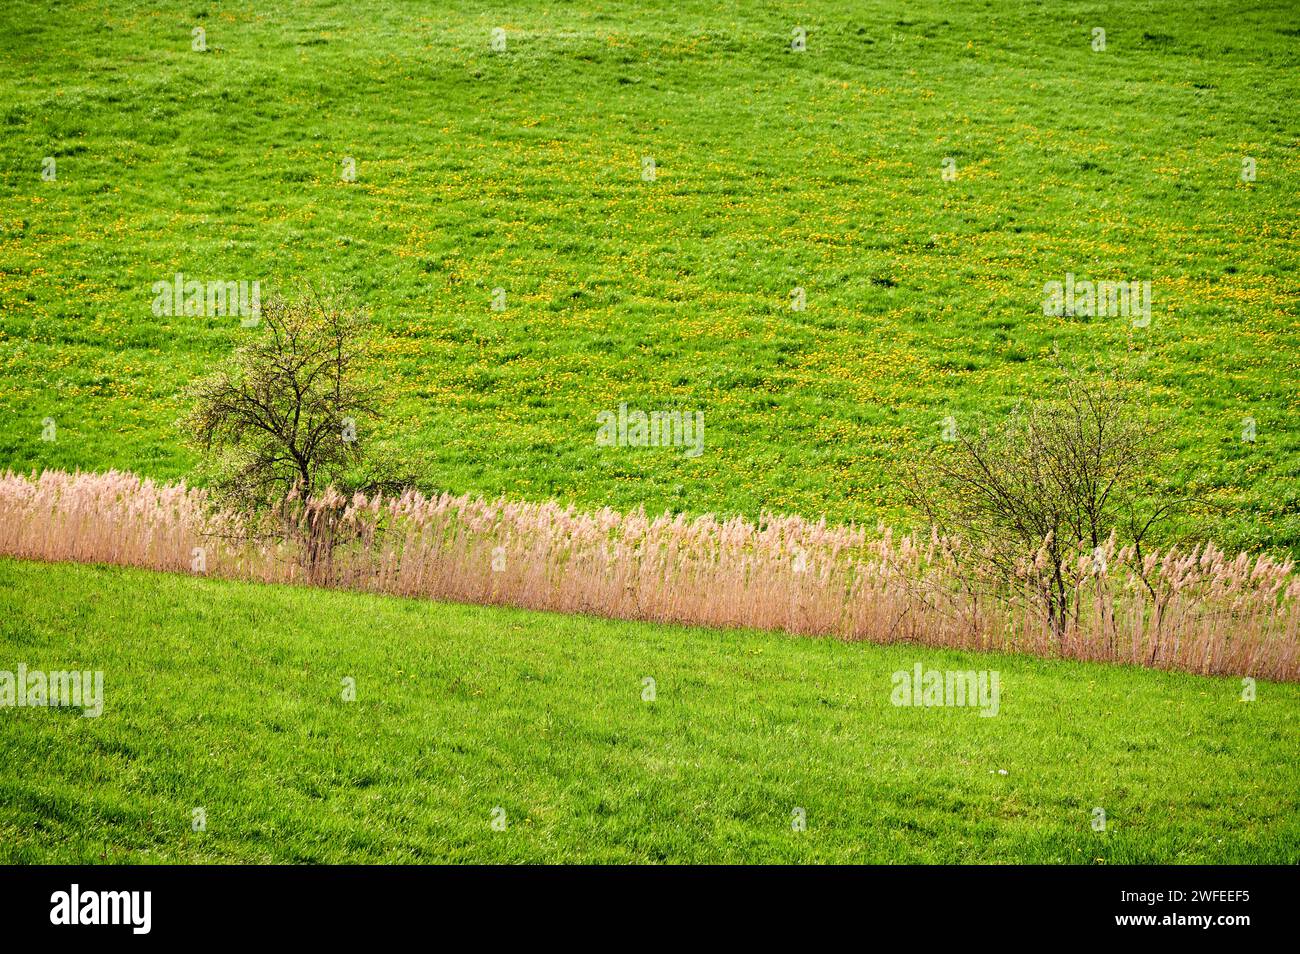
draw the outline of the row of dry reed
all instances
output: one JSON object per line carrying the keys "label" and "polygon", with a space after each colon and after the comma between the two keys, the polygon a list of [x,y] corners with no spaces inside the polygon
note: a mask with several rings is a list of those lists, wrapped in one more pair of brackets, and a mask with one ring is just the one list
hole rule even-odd
{"label": "row of dry reed", "polygon": [[342,497],[332,491],[297,508],[297,532],[254,538],[232,518],[212,513],[202,489],[160,484],[129,474],[47,472],[29,477],[7,471],[0,480],[0,554],[43,560],[108,563],[265,582],[294,582],[471,603],[508,605],[648,621],[759,628],[863,640],[1017,652],[1287,680],[1300,680],[1300,581],[1291,562],[1242,553],[1232,558],[1209,543],[1189,551],[1148,552],[1139,567],[1132,551],[1111,541],[1102,553],[1079,556],[1091,562],[1065,633],[1053,633],[1029,592],[988,584],[989,572],[942,539],[767,514],[757,522],[661,516],[459,496]]}

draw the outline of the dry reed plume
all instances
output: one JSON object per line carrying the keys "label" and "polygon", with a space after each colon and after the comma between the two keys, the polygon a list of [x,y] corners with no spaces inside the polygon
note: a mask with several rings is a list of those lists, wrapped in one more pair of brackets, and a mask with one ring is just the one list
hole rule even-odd
{"label": "dry reed plume", "polygon": [[1300,680],[1300,583],[1292,562],[1243,553],[1231,558],[1210,543],[1185,552],[1146,553],[1140,574],[1132,550],[1111,540],[1103,552],[1078,555],[1087,565],[1068,627],[1058,640],[1027,593],[1007,592],[979,562],[945,540],[770,515],[752,522],[629,513],[447,495],[344,498],[330,490],[295,510],[295,533],[258,535],[211,511],[204,490],[157,483],[130,474],[45,472],[32,478],[7,471],[0,480],[0,554],[50,561],[98,562],[266,582],[294,582],[444,600],[587,613],[613,618],[718,626],[741,626],[887,643],[905,641],[934,646],[1007,651],[1286,680]]}

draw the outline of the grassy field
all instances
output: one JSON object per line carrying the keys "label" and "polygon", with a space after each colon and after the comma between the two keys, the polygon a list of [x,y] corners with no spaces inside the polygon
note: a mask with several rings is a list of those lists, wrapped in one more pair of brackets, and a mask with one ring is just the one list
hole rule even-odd
{"label": "grassy field", "polygon": [[[894,462],[937,437],[945,416],[967,427],[1056,381],[1050,357],[1129,365],[1147,385],[1180,449],[1168,487],[1196,486],[1224,508],[1195,524],[1225,544],[1300,549],[1300,436],[1297,415],[1300,38],[1292,2],[973,3],[746,4],[738,11],[695,0],[662,4],[398,3],[10,2],[0,9],[0,459],[11,467],[121,468],[175,478],[194,463],[175,428],[179,389],[252,333],[230,318],[154,317],[151,286],[180,272],[200,280],[260,280],[268,293],[302,280],[351,284],[380,326],[394,445],[425,464],[429,487],[606,505],[755,515],[763,507],[815,516],[900,520]],[[672,449],[597,448],[595,414],[620,404],[704,411],[707,449],[695,460]],[[1065,277],[1153,282],[1153,318],[1145,329],[1123,318],[1044,317],[1042,286]],[[793,27],[807,28],[806,52],[789,50]],[[1256,420],[1257,442],[1240,441],[1244,418]],[[191,50],[193,28],[205,28],[207,52]],[[495,27],[507,30],[504,53],[488,46]],[[807,310],[790,309],[795,286],[806,289]],[[1256,181],[1241,181],[1245,156],[1257,161]],[[346,157],[357,160],[356,182],[340,179]],[[506,289],[506,311],[490,310],[495,287]],[[41,441],[44,418],[57,422],[57,441]],[[1106,50],[1092,50],[1092,28],[1106,29]],[[655,158],[656,180],[642,181],[644,156]],[[43,158],[56,159],[56,179],[42,181]],[[956,160],[956,181],[940,177],[944,158]]]}
{"label": "grassy field", "polygon": [[[1293,2],[851,2],[839,4],[594,3],[126,2],[5,2],[0,17],[0,468],[124,469],[160,479],[187,476],[196,461],[178,428],[182,389],[256,333],[232,316],[155,315],[155,282],[260,281],[264,296],[311,284],[344,287],[374,316],[388,427],[377,436],[423,473],[426,488],[613,507],[756,516],[762,510],[903,524],[896,466],[938,438],[945,418],[971,429],[1060,381],[1060,362],[1123,368],[1139,380],[1178,450],[1161,491],[1199,490],[1208,505],[1184,525],[1225,545],[1300,552],[1300,31]],[[1300,686],[1260,683],[1256,702],[1242,702],[1240,681],[1070,662],[649,625],[90,567],[0,561],[0,669],[102,669],[107,699],[99,719],[60,709],[0,708],[0,862],[1300,862]],[[1000,671],[1001,712],[892,706],[892,673],[926,667]],[[704,452],[597,446],[597,414],[620,406],[703,412]],[[1152,319],[1043,315],[1043,286],[1067,278],[1152,282]]]}
{"label": "grassy field", "polygon": [[[1300,861],[1300,763],[1295,759],[1300,686],[1259,683],[1257,701],[1243,703],[1239,681],[1075,663],[602,621],[587,618],[205,580],[127,570],[0,561],[0,668],[97,669],[104,671],[104,713],[95,719],[64,709],[0,709],[0,862],[971,862],[1158,863]],[[921,662],[926,669],[997,669],[1002,680],[999,713],[987,719],[971,708],[908,708],[891,706],[891,674]],[[1089,826],[1097,806],[1108,815],[1105,833]],[[343,678],[355,679],[356,701],[342,701]],[[192,831],[193,809],[206,812],[206,831]],[[644,678],[655,679],[656,699],[642,701]],[[792,830],[795,808],[806,811],[806,831]],[[490,826],[497,807],[505,811],[504,831]]]}

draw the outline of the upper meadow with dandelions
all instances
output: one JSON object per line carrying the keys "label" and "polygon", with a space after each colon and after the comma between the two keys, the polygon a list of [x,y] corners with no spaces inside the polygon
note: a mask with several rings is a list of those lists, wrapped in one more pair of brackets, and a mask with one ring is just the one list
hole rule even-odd
{"label": "upper meadow with dandelions", "polygon": [[[739,4],[702,3],[117,2],[109,8],[12,0],[0,12],[0,661],[107,668],[105,715],[87,726],[0,711],[0,744],[91,761],[147,831],[72,793],[68,767],[35,782],[0,775],[0,861],[1284,861],[1300,859],[1294,744],[1300,696],[1300,36],[1293,3],[1184,2]],[[1003,675],[998,718],[921,720],[889,703],[889,677],[921,663]],[[820,763],[829,789],[848,790],[871,761],[893,767],[844,803],[824,803],[787,780]],[[812,734],[806,760],[724,713],[757,712]],[[237,720],[246,791],[220,780],[215,727]],[[197,805],[225,805],[226,830],[172,837],[163,822]],[[333,732],[335,752],[376,739],[373,764],[316,765],[310,740]],[[385,813],[416,778],[440,808],[393,826]],[[273,716],[222,695],[225,660],[255,681]],[[426,764],[404,742],[412,719],[449,744]],[[917,840],[892,839],[864,821],[863,804],[878,804]],[[183,742],[158,705],[217,719]],[[826,833],[788,843],[793,804]],[[1085,814],[1101,801],[1119,827],[1096,839]],[[1069,778],[1072,730],[1097,741]],[[729,760],[773,768],[740,782],[726,774]],[[319,834],[326,800],[347,843]],[[559,768],[534,739],[555,740],[571,758]],[[496,810],[512,819],[508,839],[484,830]],[[81,600],[65,616],[48,594],[65,588]],[[212,710],[184,695],[192,682],[213,693]],[[647,770],[663,784],[637,814]],[[674,833],[654,819],[693,815]],[[248,640],[220,620],[249,620]]]}
{"label": "upper meadow with dandelions", "polygon": [[[1173,492],[1194,484],[1208,506],[1192,523],[1224,548],[1300,550],[1300,305],[1295,268],[1300,225],[1300,43],[1291,3],[897,4],[867,2],[794,10],[780,4],[499,4],[439,4],[437,11],[369,0],[343,5],[116,2],[106,11],[19,1],[0,9],[0,462],[14,468],[123,469],[158,478],[186,477],[197,460],[171,425],[184,414],[183,389],[249,335],[236,317],[153,314],[156,282],[260,282],[264,296],[305,280],[351,286],[383,333],[377,367],[399,447],[422,464],[430,490],[756,518],[762,510],[861,522],[906,522],[893,463],[940,439],[945,417],[966,428],[1056,384],[1053,356],[1131,364],[1178,444],[1164,479]],[[704,412],[707,450],[697,458],[666,448],[614,454],[595,443],[597,413],[628,406]],[[1075,279],[1151,282],[1151,319],[1044,315],[1043,287]],[[58,441],[41,441],[43,419],[57,422]],[[797,26],[806,29],[806,50],[790,49]],[[56,179],[42,181],[44,158],[55,159]]]}

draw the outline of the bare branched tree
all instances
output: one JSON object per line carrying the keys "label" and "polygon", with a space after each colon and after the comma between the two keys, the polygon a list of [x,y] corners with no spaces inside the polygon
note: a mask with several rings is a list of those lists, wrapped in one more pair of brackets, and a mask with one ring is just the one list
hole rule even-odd
{"label": "bare branched tree", "polygon": [[1004,594],[1028,587],[1058,641],[1067,629],[1082,578],[1095,569],[1087,560],[1114,536],[1135,550],[1141,567],[1143,543],[1187,501],[1153,492],[1154,471],[1167,450],[1161,433],[1122,378],[1074,373],[1048,398],[1025,401],[999,427],[958,434],[954,442],[940,446],[905,474],[905,497],[940,534],[960,541],[992,575]]}
{"label": "bare branched tree", "polygon": [[349,473],[361,465],[367,446],[367,426],[376,418],[375,389],[362,381],[360,369],[369,347],[363,315],[317,295],[299,301],[273,299],[263,307],[256,339],[239,349],[223,368],[191,389],[192,411],[184,424],[192,441],[203,451],[211,466],[211,483],[226,505],[246,512],[280,504],[294,495],[308,496],[327,486],[347,486]]}

